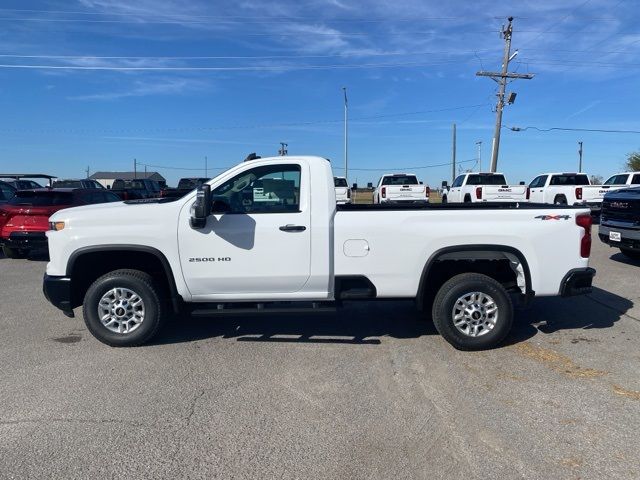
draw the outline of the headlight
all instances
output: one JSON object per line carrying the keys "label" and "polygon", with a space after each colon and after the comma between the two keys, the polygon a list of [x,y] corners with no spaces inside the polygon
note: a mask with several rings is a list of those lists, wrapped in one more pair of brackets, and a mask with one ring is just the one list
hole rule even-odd
{"label": "headlight", "polygon": [[65,222],[61,221],[57,221],[59,222],[49,222],[49,229],[54,231],[58,231],[63,230],[65,226]]}

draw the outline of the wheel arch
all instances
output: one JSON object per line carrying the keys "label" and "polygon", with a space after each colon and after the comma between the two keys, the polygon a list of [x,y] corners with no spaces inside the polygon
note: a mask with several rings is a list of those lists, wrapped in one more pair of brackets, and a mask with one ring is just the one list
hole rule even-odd
{"label": "wheel arch", "polygon": [[[424,265],[416,295],[416,302],[419,310],[424,310],[428,302],[428,294],[431,286],[437,285],[437,289],[451,277],[440,279],[436,282],[430,282],[431,277],[434,273],[439,262],[446,261],[462,261],[474,265],[475,261],[509,260],[512,265],[512,258],[517,259],[518,266],[521,267],[524,284],[522,293],[527,301],[536,295],[532,288],[531,272],[527,260],[521,251],[511,246],[490,244],[472,244],[444,247],[438,250],[431,255]],[[519,272],[512,266],[517,279]],[[469,272],[476,271],[470,268]]]}
{"label": "wheel arch", "polygon": [[[171,301],[174,311],[179,311],[182,298],[178,292],[171,266],[163,253],[159,250],[153,247],[141,245],[117,244],[84,247],[80,248],[72,253],[67,263],[66,274],[76,286],[73,290],[74,294],[72,301],[75,307],[80,305],[86,291],[91,283],[104,274],[122,268],[129,268],[136,269],[157,275],[155,277],[160,282]],[[157,278],[160,273],[161,278]]]}

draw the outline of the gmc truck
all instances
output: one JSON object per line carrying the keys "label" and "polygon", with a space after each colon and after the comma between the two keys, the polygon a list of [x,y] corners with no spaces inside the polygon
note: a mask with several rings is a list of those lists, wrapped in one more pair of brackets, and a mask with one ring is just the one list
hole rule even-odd
{"label": "gmc truck", "polygon": [[430,188],[421,184],[414,174],[399,173],[397,174],[386,174],[381,177],[374,191],[374,204],[394,203],[413,204],[423,204],[429,202]]}
{"label": "gmc truck", "polygon": [[[520,185],[508,185],[507,181],[504,175],[499,173],[465,173],[457,177],[452,184],[443,194],[442,199],[442,203],[465,203],[488,202],[519,202],[526,201],[526,186]],[[443,187],[446,187],[446,182],[443,182]]]}
{"label": "gmc truck", "polygon": [[601,241],[613,247],[619,248],[622,254],[631,259],[640,260],[640,187],[627,188],[609,193],[604,197],[600,221],[599,234]]}
{"label": "gmc truck", "polygon": [[535,178],[529,185],[527,192],[527,197],[530,202],[539,203],[552,203],[558,205],[570,205],[581,206],[590,208],[593,213],[598,214],[601,208],[603,198],[606,193],[620,189],[625,187],[622,185],[591,185],[588,175],[583,173],[546,173]]}
{"label": "gmc truck", "polygon": [[525,204],[429,205],[337,205],[330,161],[317,157],[288,156],[244,161],[179,200],[141,200],[66,209],[51,215],[48,234],[50,258],[42,284],[46,298],[68,316],[73,316],[73,309],[82,305],[85,325],[98,340],[112,346],[136,346],[151,340],[168,317],[186,308],[191,314],[203,316],[332,312],[345,302],[397,299],[412,300],[448,342],[458,349],[474,350],[495,347],[509,334],[513,320],[512,297],[527,303],[535,296],[566,296],[589,292],[595,271],[588,266],[591,244],[591,217],[588,209]]}

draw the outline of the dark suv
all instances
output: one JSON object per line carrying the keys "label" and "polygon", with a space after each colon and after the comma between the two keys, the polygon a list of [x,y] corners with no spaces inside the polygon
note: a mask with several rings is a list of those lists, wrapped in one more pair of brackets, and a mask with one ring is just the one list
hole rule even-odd
{"label": "dark suv", "polygon": [[633,259],[640,260],[640,187],[617,190],[606,194],[603,200],[599,231],[599,236],[602,241],[613,247],[617,247],[626,256]]}

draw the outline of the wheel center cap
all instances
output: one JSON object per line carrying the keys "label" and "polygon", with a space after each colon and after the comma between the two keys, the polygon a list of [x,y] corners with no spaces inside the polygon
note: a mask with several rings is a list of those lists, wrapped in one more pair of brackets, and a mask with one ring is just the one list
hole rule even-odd
{"label": "wheel center cap", "polygon": [[124,316],[126,312],[126,310],[125,309],[121,307],[117,307],[115,310],[115,314],[120,317]]}
{"label": "wheel center cap", "polygon": [[471,316],[472,316],[473,319],[476,320],[480,319],[482,316],[482,314],[478,311],[474,311]]}

